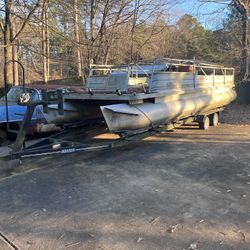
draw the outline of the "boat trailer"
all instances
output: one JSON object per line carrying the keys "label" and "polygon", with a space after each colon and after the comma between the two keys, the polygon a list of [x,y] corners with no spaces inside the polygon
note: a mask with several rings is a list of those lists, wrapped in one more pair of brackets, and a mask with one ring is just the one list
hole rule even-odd
{"label": "boat trailer", "polygon": [[[31,157],[80,152],[86,152],[101,151],[123,146],[157,133],[170,130],[177,126],[193,121],[197,122],[202,129],[207,129],[210,125],[211,119],[213,124],[218,124],[218,115],[223,109],[225,104],[232,101],[236,95],[233,89],[233,81],[234,73],[233,69],[226,69],[219,75],[212,74],[213,80],[210,87],[203,86],[206,79],[210,79],[210,75],[203,75],[195,74],[195,61],[187,62],[170,63],[170,65],[182,65],[182,70],[178,73],[167,70],[164,63],[165,72],[162,72],[162,68],[157,71],[153,71],[155,82],[151,81],[150,89],[151,93],[129,92],[129,80],[133,79],[130,75],[129,70],[120,74],[121,85],[118,92],[115,84],[117,81],[117,71],[114,71],[109,77],[111,89],[105,89],[107,76],[103,75],[103,81],[100,87],[95,75],[91,75],[88,82],[88,87],[96,87],[96,89],[91,88],[91,93],[80,93],[69,95],[66,99],[62,89],[57,89],[55,95],[51,97],[45,89],[42,93],[42,97],[41,101],[33,101],[27,97],[28,93],[24,93],[20,100],[19,104],[27,107],[22,123],[15,142],[10,153],[7,157],[9,159],[23,159]],[[84,125],[79,127],[64,125],[64,131],[46,138],[32,144],[26,142],[27,127],[30,122],[36,106],[42,104],[44,113],[49,113],[49,105],[57,104],[58,115],[63,115],[66,109],[64,111],[64,103],[77,101],[79,100],[99,101],[109,101],[108,105],[101,106],[96,105],[104,110],[103,114],[110,131],[118,134],[118,139],[111,140],[100,143],[72,140],[69,133],[80,132],[79,138],[83,138],[85,133],[90,133],[93,127]],[[171,79],[173,72],[182,76],[184,72],[187,79],[183,79],[182,90],[178,89],[178,81],[173,80],[172,86],[166,85]],[[123,126],[118,126],[121,116],[125,119],[129,114],[131,123],[127,123]],[[207,107],[212,99],[210,88],[217,90],[211,109]],[[212,68],[214,73],[217,66],[213,65],[201,64],[199,69],[206,68]],[[114,113],[117,117],[116,124],[112,125],[108,120],[114,120]],[[158,85],[162,76],[164,76],[164,86]],[[187,97],[179,98],[183,90]],[[139,118],[141,119],[140,126],[136,126]],[[218,90],[221,85],[223,95]],[[177,98],[169,101],[169,96]],[[168,114],[168,111],[173,109],[174,112]],[[227,70],[229,70],[230,75],[226,75]],[[106,68],[100,69],[106,72]],[[163,91],[169,91],[170,95]],[[177,92],[170,92],[177,89]],[[148,75],[143,72],[143,76]],[[150,117],[154,117],[153,121]]]}
{"label": "boat trailer", "polygon": [[[74,124],[66,127],[60,132],[43,139],[41,139],[27,146],[26,137],[28,125],[31,120],[34,110],[37,105],[42,105],[45,113],[48,109],[48,105],[53,104],[58,104],[58,113],[63,115],[63,93],[61,89],[58,89],[56,95],[51,98],[45,89],[42,93],[43,96],[42,101],[36,101],[38,102],[31,101],[25,102],[25,97],[23,102],[21,97],[20,100],[19,105],[27,106],[26,112],[15,142],[11,147],[11,151],[8,155],[0,158],[5,161],[17,160],[21,163],[22,160],[33,157],[57,155],[62,154],[68,154],[80,152],[95,152],[109,150],[125,146],[139,141],[147,137],[163,132],[173,130],[174,128],[193,121],[196,121],[209,114],[200,114],[199,116],[189,117],[176,121],[172,123],[158,126],[151,126],[150,128],[142,130],[137,130],[132,132],[124,131],[120,131],[118,139],[113,139],[103,142],[95,143],[97,142],[89,142],[85,143],[82,141],[72,139],[85,137],[94,131],[106,131],[107,133],[107,128],[104,124],[104,122],[90,126],[80,124],[78,125]],[[221,112],[223,108],[211,111],[210,113],[217,112]]]}
{"label": "boat trailer", "polygon": [[44,112],[47,112],[49,104],[58,104],[58,110],[59,114],[63,114],[63,106],[62,102],[63,100],[62,96],[63,96],[62,90],[58,89],[57,92],[57,98],[51,99],[44,89],[43,94],[43,100],[35,102],[31,101],[25,102],[25,97],[23,102],[21,97],[19,104],[27,107],[26,112],[15,141],[13,145],[10,146],[11,150],[9,155],[0,158],[5,161],[17,160],[21,160],[33,157],[75,153],[80,152],[95,152],[102,151],[124,146],[136,141],[142,140],[144,138],[160,132],[160,128],[151,128],[147,130],[138,131],[129,134],[121,132],[119,138],[100,143],[85,143],[72,140],[72,138],[81,136],[81,137],[99,129],[103,131],[104,123],[95,125],[91,127],[84,125],[73,125],[65,127],[62,131],[46,138],[40,139],[32,144],[27,146],[26,137],[28,125],[31,120],[34,110],[37,105],[43,105]]}

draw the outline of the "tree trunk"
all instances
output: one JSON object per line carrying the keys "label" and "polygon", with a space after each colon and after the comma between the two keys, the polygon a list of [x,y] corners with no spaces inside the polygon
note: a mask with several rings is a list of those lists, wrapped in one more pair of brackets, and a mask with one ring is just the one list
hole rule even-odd
{"label": "tree trunk", "polygon": [[90,37],[91,35],[90,40],[90,45],[88,49],[88,62],[89,64],[94,63],[95,63],[93,57],[94,50],[93,49],[95,38],[94,39],[95,33],[95,0],[91,0],[90,5]]}
{"label": "tree trunk", "polygon": [[242,77],[243,75],[243,80],[247,80],[249,75],[249,57],[248,32],[249,25],[248,22],[249,12],[249,8],[247,7],[244,11],[243,15],[242,16],[242,54],[241,73]]}
{"label": "tree trunk", "polygon": [[108,63],[111,50],[112,45],[114,40],[114,32],[115,28],[113,28],[112,31],[110,40],[108,44],[105,49],[104,58],[104,64],[107,65]]}
{"label": "tree trunk", "polygon": [[48,81],[50,73],[50,57],[49,59],[50,51],[49,37],[48,24],[48,4],[47,0],[45,0],[43,5],[42,16],[42,42],[43,60],[43,79],[46,85]]}
{"label": "tree trunk", "polygon": [[124,0],[123,0],[121,1],[120,2],[120,7],[119,11],[118,11],[114,22],[111,29],[110,33],[110,37],[105,39],[107,42],[108,40],[107,45],[105,49],[104,56],[104,64],[107,65],[108,63],[110,54],[114,39],[115,35],[116,27],[117,29],[117,24],[120,19],[121,14],[126,4]]}
{"label": "tree trunk", "polygon": [[140,7],[140,0],[135,0],[135,3],[133,16],[133,20],[131,32],[131,40],[130,57],[130,62],[133,63],[134,63],[135,58],[134,57],[135,50],[134,45],[135,31],[137,19],[138,12]]}
{"label": "tree trunk", "polygon": [[[15,62],[13,62],[13,83],[15,86],[19,85],[19,79],[18,64]],[[13,60],[18,61],[17,45],[16,45],[18,42],[16,39],[15,42],[12,46],[12,48]],[[15,20],[12,20],[12,41],[16,34],[16,31]]]}
{"label": "tree trunk", "polygon": [[78,0],[74,0],[74,24],[75,40],[77,44],[75,48],[76,57],[77,73],[78,77],[82,77],[82,70],[81,53],[80,43],[79,26],[79,13],[78,4]]}
{"label": "tree trunk", "polygon": [[4,81],[7,85],[11,85],[13,82],[12,66],[11,63],[9,63],[12,59],[12,55],[11,36],[11,16],[12,0],[5,0],[5,17],[4,36],[4,46],[5,44],[4,51]]}
{"label": "tree trunk", "polygon": [[46,56],[47,72],[47,81],[49,81],[50,77],[50,46],[49,33],[48,20],[49,22],[48,7],[48,0],[47,2],[45,16],[46,24],[45,28],[46,32]]}

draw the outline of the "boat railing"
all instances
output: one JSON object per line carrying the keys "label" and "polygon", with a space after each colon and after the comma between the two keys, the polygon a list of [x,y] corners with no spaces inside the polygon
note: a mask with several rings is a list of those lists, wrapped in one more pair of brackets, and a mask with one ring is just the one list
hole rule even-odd
{"label": "boat railing", "polygon": [[193,65],[199,67],[212,68],[229,69],[234,70],[234,68],[229,67],[225,67],[221,65],[205,61],[193,59],[181,59],[167,58],[163,57],[154,60],[153,64],[165,63],[167,65],[184,66],[189,66]]}
{"label": "boat railing", "polygon": [[90,65],[90,75],[87,81],[87,88],[91,88],[95,91],[110,92],[116,91],[118,89],[124,92],[128,90],[129,86],[141,86],[147,84],[151,91],[173,88],[177,85],[185,88],[207,87],[212,86],[218,87],[222,85],[232,86],[234,82],[234,69],[215,64],[202,61],[194,60],[162,58],[160,58],[153,63],[118,65]]}
{"label": "boat railing", "polygon": [[89,67],[89,76],[87,80],[86,88],[92,91],[97,92],[115,92],[118,90],[122,92],[126,92],[132,87],[136,87],[134,88],[140,87],[146,85],[152,71],[152,65],[127,64],[128,65],[97,65],[91,64]]}
{"label": "boat railing", "polygon": [[89,67],[89,76],[99,76],[97,75],[99,74],[95,75],[96,74],[94,73],[99,71],[104,73],[104,75],[99,75],[102,76],[107,75],[113,72],[126,72],[128,73],[130,77],[138,77],[141,75],[145,75],[146,77],[150,77],[150,74],[152,71],[153,64],[138,64],[134,63],[136,64],[132,64],[112,65],[103,65],[91,64]]}

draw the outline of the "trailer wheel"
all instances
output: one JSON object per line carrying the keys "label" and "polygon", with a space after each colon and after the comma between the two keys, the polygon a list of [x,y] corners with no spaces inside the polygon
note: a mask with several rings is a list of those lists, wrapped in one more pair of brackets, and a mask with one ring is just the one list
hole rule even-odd
{"label": "trailer wheel", "polygon": [[204,130],[208,130],[210,125],[210,120],[208,116],[204,116],[203,121],[201,122],[199,122],[199,128]]}
{"label": "trailer wheel", "polygon": [[5,131],[1,130],[0,131],[0,145],[6,142],[7,140],[7,133]]}
{"label": "trailer wheel", "polygon": [[210,120],[210,126],[218,126],[219,124],[219,117],[218,113],[213,113],[215,114],[211,114],[209,118]]}

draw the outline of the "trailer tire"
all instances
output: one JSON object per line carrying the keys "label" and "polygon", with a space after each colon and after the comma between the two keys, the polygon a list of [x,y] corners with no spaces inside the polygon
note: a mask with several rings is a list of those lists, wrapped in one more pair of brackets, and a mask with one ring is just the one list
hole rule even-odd
{"label": "trailer tire", "polygon": [[210,120],[210,126],[218,126],[219,124],[219,114],[217,113],[213,113],[215,114],[211,114],[209,118]]}
{"label": "trailer tire", "polygon": [[7,133],[4,131],[0,129],[0,145],[4,144],[7,140]]}
{"label": "trailer tire", "polygon": [[204,116],[203,121],[201,122],[199,122],[199,128],[204,130],[208,130],[210,125],[210,120],[208,116]]}

